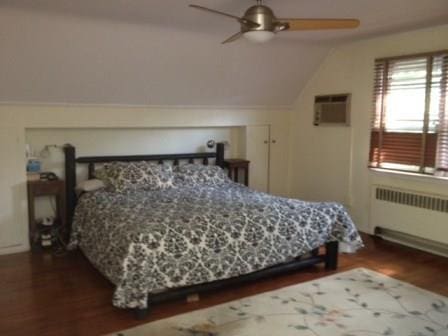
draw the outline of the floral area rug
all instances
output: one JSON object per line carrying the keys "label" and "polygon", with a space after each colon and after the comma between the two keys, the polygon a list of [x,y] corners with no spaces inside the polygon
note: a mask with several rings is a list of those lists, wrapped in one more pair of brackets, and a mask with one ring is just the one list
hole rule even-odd
{"label": "floral area rug", "polygon": [[[448,336],[448,298],[436,294],[363,268],[359,268],[347,272],[341,273],[313,281],[254,296],[154,322],[114,334],[122,336],[275,336],[360,336],[383,335],[414,336]],[[439,279],[435,281],[448,281],[447,279]]]}

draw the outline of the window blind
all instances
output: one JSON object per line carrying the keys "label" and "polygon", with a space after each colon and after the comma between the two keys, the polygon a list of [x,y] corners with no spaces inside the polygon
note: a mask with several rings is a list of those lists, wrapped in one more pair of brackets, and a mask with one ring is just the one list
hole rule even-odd
{"label": "window blind", "polygon": [[387,169],[411,171],[432,174],[436,172],[448,172],[448,132],[447,93],[448,51],[427,54],[381,59],[375,61],[374,77],[373,114],[371,129],[370,159],[370,166]]}
{"label": "window blind", "polygon": [[437,60],[441,62],[440,69],[441,67],[440,80],[440,87],[438,92],[440,92],[439,107],[440,114],[439,115],[439,122],[437,131],[438,135],[437,152],[436,169],[436,173],[444,176],[448,176],[448,101],[447,97],[448,93],[448,53],[443,55],[444,56]]}

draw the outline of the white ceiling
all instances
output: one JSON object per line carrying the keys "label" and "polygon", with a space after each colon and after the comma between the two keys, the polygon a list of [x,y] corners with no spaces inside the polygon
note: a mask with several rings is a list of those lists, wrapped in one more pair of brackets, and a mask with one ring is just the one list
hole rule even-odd
{"label": "white ceiling", "polygon": [[355,17],[361,20],[361,27],[353,31],[323,32],[285,32],[266,45],[254,45],[244,40],[221,46],[221,41],[238,30],[238,24],[232,20],[188,8],[190,2],[238,15],[255,2],[250,0],[60,0],[0,0],[0,101],[56,103],[130,104],[145,105],[208,105],[267,106],[290,105],[333,45],[344,42],[389,33],[448,23],[448,0],[270,0],[265,3],[274,9],[278,17]]}

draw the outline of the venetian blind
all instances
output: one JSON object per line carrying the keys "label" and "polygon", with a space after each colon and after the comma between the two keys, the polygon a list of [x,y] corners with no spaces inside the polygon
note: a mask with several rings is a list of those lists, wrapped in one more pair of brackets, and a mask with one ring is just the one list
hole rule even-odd
{"label": "venetian blind", "polygon": [[438,171],[448,171],[448,138],[447,87],[448,52],[439,52],[429,54],[382,59],[375,61],[375,68],[373,114],[371,133],[370,158],[370,166],[388,169],[412,171],[432,174]]}

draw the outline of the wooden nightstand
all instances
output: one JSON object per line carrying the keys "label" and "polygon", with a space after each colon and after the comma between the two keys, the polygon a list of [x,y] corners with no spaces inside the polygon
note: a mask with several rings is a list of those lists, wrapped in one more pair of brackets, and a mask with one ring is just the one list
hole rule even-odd
{"label": "wooden nightstand", "polygon": [[242,159],[225,159],[224,162],[224,167],[228,169],[228,173],[230,178],[235,182],[239,182],[239,169],[243,170],[244,174],[244,183],[247,187],[249,183],[249,165],[250,161]]}
{"label": "wooden nightstand", "polygon": [[35,198],[42,196],[54,196],[56,199],[56,216],[54,225],[58,226],[63,234],[65,234],[66,226],[66,212],[65,189],[65,182],[61,180],[45,181],[40,180],[36,181],[28,181],[27,185],[28,189],[28,202],[29,224],[29,237],[31,246],[34,247],[39,243],[39,235],[38,224],[35,218]]}

